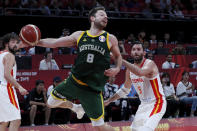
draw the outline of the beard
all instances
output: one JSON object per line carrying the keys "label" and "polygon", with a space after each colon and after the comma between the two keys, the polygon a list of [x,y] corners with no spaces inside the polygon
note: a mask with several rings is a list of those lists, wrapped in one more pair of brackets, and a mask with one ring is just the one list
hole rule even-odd
{"label": "beard", "polygon": [[15,45],[12,49],[9,45],[8,47],[9,51],[13,54],[16,55],[14,54],[18,51],[16,46]]}
{"label": "beard", "polygon": [[143,55],[141,55],[137,58],[134,57],[134,63],[138,64],[142,62],[143,58]]}
{"label": "beard", "polygon": [[94,26],[95,24],[95,27],[101,30],[102,30],[106,27],[107,23],[106,25],[102,25],[101,22],[99,22],[95,21]]}

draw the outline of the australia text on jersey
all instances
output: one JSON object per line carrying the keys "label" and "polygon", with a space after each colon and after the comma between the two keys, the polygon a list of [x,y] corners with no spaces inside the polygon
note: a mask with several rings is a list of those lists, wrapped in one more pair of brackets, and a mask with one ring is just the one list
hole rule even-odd
{"label": "australia text on jersey", "polygon": [[88,44],[86,45],[82,45],[79,50],[80,52],[86,50],[91,50],[96,51],[102,54],[103,56],[105,52],[105,49],[99,46],[95,45]]}

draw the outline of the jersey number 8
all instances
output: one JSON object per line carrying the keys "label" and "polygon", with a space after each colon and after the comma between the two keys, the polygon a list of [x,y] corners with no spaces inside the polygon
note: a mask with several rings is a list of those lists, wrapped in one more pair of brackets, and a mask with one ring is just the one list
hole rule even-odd
{"label": "jersey number 8", "polygon": [[87,57],[87,61],[86,59],[87,63],[93,63],[94,58],[94,54],[88,54]]}

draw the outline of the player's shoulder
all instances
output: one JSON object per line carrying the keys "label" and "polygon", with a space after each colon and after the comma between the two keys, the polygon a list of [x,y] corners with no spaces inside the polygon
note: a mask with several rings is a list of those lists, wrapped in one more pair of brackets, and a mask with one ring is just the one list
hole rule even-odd
{"label": "player's shoulder", "polygon": [[14,54],[13,54],[10,52],[5,52],[5,57],[10,58],[15,58]]}
{"label": "player's shoulder", "polygon": [[83,31],[79,30],[81,31],[76,31],[72,33],[72,35],[76,35],[80,36],[81,34],[85,32],[86,31]]}
{"label": "player's shoulder", "polygon": [[155,62],[154,61],[150,59],[146,59],[145,63],[146,65],[153,66],[153,65],[156,66]]}
{"label": "player's shoulder", "polygon": [[110,44],[110,48],[115,45],[118,45],[118,41],[115,35],[111,34],[110,35],[109,33],[108,38]]}
{"label": "player's shoulder", "polygon": [[113,34],[109,34],[111,33],[107,32],[109,36],[109,39],[113,39],[117,40],[116,36]]}
{"label": "player's shoulder", "polygon": [[71,36],[72,37],[76,40],[77,40],[86,32],[84,31],[76,31],[72,33]]}

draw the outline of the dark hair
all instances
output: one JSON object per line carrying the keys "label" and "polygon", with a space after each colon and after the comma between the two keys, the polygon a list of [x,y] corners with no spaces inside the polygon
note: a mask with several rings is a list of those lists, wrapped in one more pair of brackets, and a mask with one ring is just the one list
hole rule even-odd
{"label": "dark hair", "polygon": [[165,72],[164,72],[161,77],[161,78],[165,77],[169,77],[170,80],[170,76],[169,73]]}
{"label": "dark hair", "polygon": [[44,83],[44,81],[39,79],[40,80],[36,80],[36,86],[37,86],[42,83],[43,85]]}
{"label": "dark hair", "polygon": [[17,34],[13,32],[6,34],[2,37],[2,49],[5,49],[5,45],[8,44],[11,39],[18,40],[19,42],[19,38]]}
{"label": "dark hair", "polygon": [[161,77],[162,80],[164,77],[168,77],[169,79],[168,83],[167,81],[167,86],[170,86],[170,77],[169,73],[165,72],[164,72]]}
{"label": "dark hair", "polygon": [[49,51],[46,51],[44,55],[45,58],[47,58],[47,55],[53,52]]}
{"label": "dark hair", "polygon": [[94,15],[98,12],[97,11],[101,10],[105,11],[105,8],[101,6],[97,7],[96,7],[90,10],[89,13],[88,17],[89,19],[90,24],[91,22],[90,17],[92,16],[96,16]]}
{"label": "dark hair", "polygon": [[182,73],[182,78],[187,72],[189,75],[189,72],[185,71]]}
{"label": "dark hair", "polygon": [[148,59],[149,56],[147,55],[152,54],[153,59],[152,60],[154,59],[154,53],[151,51],[150,51],[146,53],[145,57]]}
{"label": "dark hair", "polygon": [[187,73],[189,74],[189,72],[185,71],[182,73],[182,77],[181,80],[183,80],[183,76]]}
{"label": "dark hair", "polygon": [[134,45],[138,45],[138,44],[142,46],[144,52],[145,47],[144,49],[144,44],[143,43],[139,41],[135,41],[132,46],[131,49],[132,49]]}

